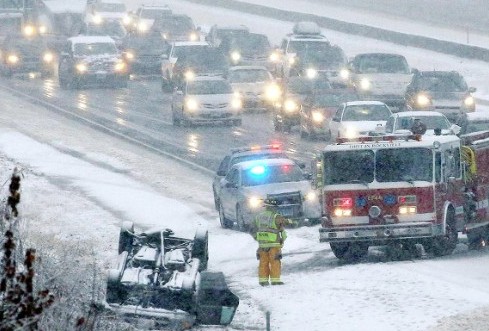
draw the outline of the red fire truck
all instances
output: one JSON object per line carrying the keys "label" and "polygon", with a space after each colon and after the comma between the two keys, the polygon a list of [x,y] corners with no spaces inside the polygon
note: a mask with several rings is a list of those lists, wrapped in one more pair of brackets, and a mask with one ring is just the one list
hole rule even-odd
{"label": "red fire truck", "polygon": [[392,250],[399,252],[415,252],[419,250],[417,244],[422,244],[426,251],[438,256],[451,254],[457,244],[459,232],[466,233],[471,249],[485,245],[489,238],[489,131],[465,136],[460,138],[454,135],[438,136],[417,135],[360,137],[353,140],[338,139],[337,143],[327,146],[313,163],[313,182],[322,195],[322,225],[319,230],[321,242],[329,242],[335,257],[342,259],[356,259],[366,256],[369,246],[387,246],[387,251]]}

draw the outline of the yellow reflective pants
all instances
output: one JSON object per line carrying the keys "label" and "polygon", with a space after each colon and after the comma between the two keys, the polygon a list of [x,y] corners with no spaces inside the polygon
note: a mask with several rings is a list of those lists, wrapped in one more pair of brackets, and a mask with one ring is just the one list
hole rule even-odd
{"label": "yellow reflective pants", "polygon": [[258,248],[257,252],[259,260],[259,269],[258,267],[259,281],[261,283],[268,283],[269,279],[272,284],[280,281],[281,271],[281,247],[272,247],[268,248]]}

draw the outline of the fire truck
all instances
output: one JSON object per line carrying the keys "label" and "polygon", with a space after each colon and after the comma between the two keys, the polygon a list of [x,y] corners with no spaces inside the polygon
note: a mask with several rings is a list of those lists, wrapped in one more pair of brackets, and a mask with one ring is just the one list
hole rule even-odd
{"label": "fire truck", "polygon": [[421,244],[425,251],[436,256],[450,255],[458,242],[459,233],[466,233],[470,249],[485,245],[489,238],[489,131],[459,137],[452,135],[441,135],[371,136],[352,139],[339,138],[335,144],[328,145],[313,161],[312,174],[314,187],[321,193],[322,213],[322,222],[319,232],[320,242],[329,242],[334,255],[339,259],[352,260],[359,259],[367,255],[369,246],[387,246],[386,253],[408,253],[415,254]]}

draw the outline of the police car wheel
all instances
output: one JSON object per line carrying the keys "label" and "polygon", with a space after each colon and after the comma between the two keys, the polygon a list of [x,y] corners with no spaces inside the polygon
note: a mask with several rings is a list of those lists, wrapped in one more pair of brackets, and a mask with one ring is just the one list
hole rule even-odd
{"label": "police car wheel", "polygon": [[232,228],[233,224],[233,222],[229,220],[229,219],[225,217],[224,210],[221,203],[220,205],[219,203],[219,215],[221,227],[227,229]]}
{"label": "police car wheel", "polygon": [[239,230],[245,232],[249,231],[249,227],[245,222],[242,211],[240,206],[238,205],[236,208],[236,222]]}

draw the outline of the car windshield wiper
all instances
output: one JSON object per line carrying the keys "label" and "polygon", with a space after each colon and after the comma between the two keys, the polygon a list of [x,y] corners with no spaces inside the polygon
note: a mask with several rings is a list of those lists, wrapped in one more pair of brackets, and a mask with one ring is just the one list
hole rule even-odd
{"label": "car windshield wiper", "polygon": [[362,184],[368,188],[369,186],[367,182],[362,180],[355,179],[347,181],[347,183],[352,184],[357,184],[355,183]]}
{"label": "car windshield wiper", "polygon": [[414,180],[412,176],[404,176],[400,179],[403,181],[407,182],[412,185],[414,186]]}

